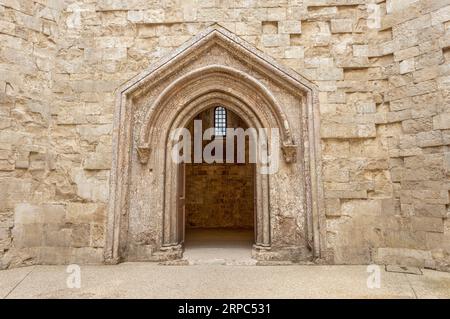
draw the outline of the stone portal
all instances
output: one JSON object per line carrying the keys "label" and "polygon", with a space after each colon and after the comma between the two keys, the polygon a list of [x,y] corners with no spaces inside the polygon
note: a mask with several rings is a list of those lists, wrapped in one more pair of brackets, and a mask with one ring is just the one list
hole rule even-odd
{"label": "stone portal", "polygon": [[[277,168],[269,174],[260,161],[253,164],[253,208],[247,199],[241,199],[238,210],[254,210],[254,235],[253,258],[267,260],[307,260],[321,256],[325,246],[319,157],[317,96],[315,86],[296,73],[280,65],[226,30],[215,26],[206,30],[120,88],[117,97],[114,137],[115,150],[111,180],[111,195],[108,232],[105,256],[111,263],[126,260],[168,260],[182,257],[186,225],[212,221],[208,217],[196,219],[193,208],[200,211],[204,208],[189,201],[192,189],[186,190],[185,173],[192,175],[197,168],[182,166],[172,160],[172,151],[174,146],[173,133],[181,128],[186,128],[195,117],[220,105],[254,130],[278,130],[277,147],[272,147],[274,136],[262,134],[261,154],[276,154]],[[247,215],[226,221],[230,224],[236,223],[251,224]],[[195,188],[195,178],[186,184]],[[217,172],[224,171],[224,167],[216,167]],[[186,211],[186,200],[192,215]],[[223,201],[232,202],[229,197]],[[242,196],[234,192],[233,196]]]}

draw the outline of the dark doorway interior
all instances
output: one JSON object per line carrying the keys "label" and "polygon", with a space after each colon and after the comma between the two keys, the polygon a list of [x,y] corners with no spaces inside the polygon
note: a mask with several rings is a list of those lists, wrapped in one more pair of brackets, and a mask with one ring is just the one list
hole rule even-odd
{"label": "dark doorway interior", "polygon": [[[255,191],[255,165],[248,162],[248,155],[244,163],[191,163],[185,165],[185,249],[210,248],[215,248],[217,254],[221,254],[218,249],[246,249],[245,254],[250,253],[250,249],[254,241],[254,227],[255,209],[254,205]],[[208,109],[200,114],[194,119],[201,120],[203,130],[214,127],[216,140],[223,139],[223,155],[226,156],[226,133],[223,127],[232,128],[247,128],[244,122],[237,115],[226,109],[221,107]],[[249,142],[247,138],[245,146],[247,155]],[[189,127],[193,135],[193,122]],[[204,146],[212,141],[203,141]],[[235,140],[235,154],[237,145]]]}

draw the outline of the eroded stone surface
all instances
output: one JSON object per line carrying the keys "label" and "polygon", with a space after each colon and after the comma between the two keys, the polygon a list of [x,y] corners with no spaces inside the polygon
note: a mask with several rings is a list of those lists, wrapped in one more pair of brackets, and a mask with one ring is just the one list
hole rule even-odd
{"label": "eroded stone surface", "polygon": [[[101,1],[93,3],[80,1],[52,2],[20,1],[1,1],[0,9],[0,268],[39,263],[102,262],[106,233],[107,207],[111,200],[109,187],[112,164],[113,128],[115,92],[119,86],[215,22],[227,29],[282,64],[308,77],[318,87],[321,124],[322,172],[325,220],[321,226],[326,233],[326,242],[321,252],[327,262],[341,264],[381,262],[404,264],[449,270],[450,259],[449,184],[450,106],[450,6],[444,1],[416,0],[379,2],[375,7],[362,0],[350,1],[344,6],[330,0],[313,1],[209,2]],[[277,209],[273,215],[286,215],[284,221],[273,228],[274,238],[302,241],[291,230],[296,227],[302,228],[302,197],[297,197],[286,212]],[[159,220],[145,221],[132,237],[143,246],[130,249],[133,254],[154,254],[153,243],[162,229]],[[272,196],[284,205],[292,199],[276,191]],[[292,187],[281,174],[277,179],[282,187]],[[290,120],[297,115],[293,108],[288,112]],[[159,187],[154,182],[144,186]],[[259,75],[261,81],[270,81]]]}

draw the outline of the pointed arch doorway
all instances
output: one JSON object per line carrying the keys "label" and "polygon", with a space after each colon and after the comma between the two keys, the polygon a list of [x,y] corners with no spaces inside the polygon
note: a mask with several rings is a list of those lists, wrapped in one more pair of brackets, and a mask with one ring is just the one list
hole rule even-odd
{"label": "pointed arch doorway", "polygon": [[[224,107],[227,111],[229,120],[239,128],[261,128],[270,127],[261,123],[260,115],[256,114],[241,98],[249,92],[244,89],[241,93],[231,90],[231,83],[228,87],[228,93],[221,90],[211,90],[211,87],[199,84],[202,93],[198,93],[198,97],[191,100],[176,117],[168,131],[172,132],[181,127],[190,127],[195,119],[203,116],[203,121],[206,125],[205,129],[212,125],[214,118],[211,112],[219,105]],[[186,175],[186,168],[166,159],[166,192],[165,202],[168,215],[164,216],[163,223],[167,232],[163,234],[163,249],[171,250],[176,249],[182,249],[183,238],[186,219],[186,206],[180,207],[179,203],[186,203],[186,179],[179,174]],[[245,167],[248,173],[250,168],[255,172],[251,172],[253,187],[252,197],[245,202],[251,201],[251,209],[254,213],[254,249],[263,249],[270,246],[271,242],[269,207],[269,183],[270,175],[263,173],[263,163],[257,161]],[[223,165],[209,166],[203,159],[189,167],[191,172],[200,170],[203,174],[208,166],[208,171],[221,170],[224,174],[234,169],[242,171],[243,166]],[[218,136],[214,133],[212,138],[210,137],[200,142],[202,147],[209,148],[216,142],[223,142],[223,136]],[[165,157],[171,154],[175,141],[166,141]],[[214,215],[210,215],[209,226],[220,225]],[[222,86],[225,80],[219,73],[214,76]],[[228,225],[236,224],[236,220],[228,221]],[[231,202],[236,199],[230,196],[226,199]],[[204,80],[210,84],[217,86],[209,79]],[[249,148],[248,139],[246,139],[246,149]],[[219,211],[220,203],[214,207]],[[200,157],[205,154],[202,148]],[[184,84],[192,89],[191,84]],[[195,149],[195,141],[191,145]],[[250,153],[248,149],[243,153]],[[191,162],[195,162],[194,155]],[[244,183],[249,183],[249,181],[240,181]],[[195,204],[190,207],[195,209]],[[254,137],[255,140],[262,137]],[[170,215],[176,212],[176,216]],[[195,192],[194,188],[189,191]],[[180,190],[184,191],[181,196]],[[218,68],[222,71],[226,69]],[[217,131],[214,126],[213,131]],[[195,135],[192,131],[191,136]],[[235,150],[239,149],[236,145]],[[182,213],[185,217],[181,218]],[[237,156],[238,152],[233,155]]]}
{"label": "pointed arch doorway", "polygon": [[[191,263],[201,263],[218,262],[238,264],[251,262],[251,250],[256,241],[255,222],[256,216],[255,205],[256,199],[255,194],[256,166],[250,159],[250,136],[240,136],[235,132],[248,132],[247,123],[234,113],[223,105],[217,105],[201,112],[194,117],[188,125],[192,145],[195,139],[194,135],[200,133],[203,137],[209,128],[213,134],[210,139],[202,140],[202,159],[195,161],[191,152],[191,162],[178,164],[178,196],[177,200],[180,225],[180,236],[184,251],[184,258]],[[197,148],[193,146],[192,151]]]}
{"label": "pointed arch doorway", "polygon": [[[181,258],[183,253],[184,223],[178,210],[180,167],[170,159],[173,144],[169,137],[173,130],[187,126],[196,115],[218,105],[223,105],[253,128],[273,128],[279,130],[279,165],[273,173],[263,175],[260,162],[255,164],[254,186],[254,244],[252,253],[255,258],[269,260],[310,260],[314,258],[322,258],[325,251],[325,235],[318,126],[319,115],[316,88],[308,80],[281,65],[221,27],[214,26],[201,33],[118,89],[113,136],[114,151],[110,185],[110,198],[105,259],[112,263],[124,260],[164,260]],[[270,142],[266,136],[265,145]]]}

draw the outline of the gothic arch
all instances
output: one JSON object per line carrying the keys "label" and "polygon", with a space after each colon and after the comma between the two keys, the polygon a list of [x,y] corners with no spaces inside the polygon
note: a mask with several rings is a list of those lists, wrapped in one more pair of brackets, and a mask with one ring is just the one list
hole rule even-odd
{"label": "gothic arch", "polygon": [[[114,264],[127,257],[127,243],[132,239],[128,233],[131,210],[130,199],[142,181],[149,178],[149,172],[154,171],[155,182],[163,198],[163,204],[156,208],[152,218],[157,218],[161,214],[160,226],[161,234],[151,251],[162,251],[163,259],[180,257],[180,248],[177,241],[177,220],[174,207],[175,184],[177,171],[167,155],[170,150],[169,133],[175,128],[182,127],[198,113],[216,103],[222,104],[240,116],[252,128],[280,128],[282,152],[286,165],[299,165],[303,170],[301,187],[304,191],[304,202],[297,205],[304,205],[306,224],[305,235],[315,258],[321,258],[325,245],[325,229],[322,205],[322,193],[320,175],[321,168],[318,129],[319,118],[316,89],[314,85],[300,75],[280,65],[221,27],[213,26],[198,35],[171,54],[120,87],[117,93],[115,120],[113,134],[113,168],[111,172],[110,191],[111,200],[109,207],[105,260]],[[269,192],[270,176],[257,175],[257,197],[256,254],[266,249],[270,250],[272,245],[271,206]],[[296,100],[302,109],[301,118],[293,119],[286,114],[286,107],[273,90],[249,72],[229,65],[224,61],[210,61],[203,53],[216,46],[237,60],[242,61],[261,77],[266,78],[279,87],[278,91]],[[301,122],[294,138],[292,120]],[[197,59],[204,59],[199,67],[189,66]],[[143,95],[147,99],[145,103],[136,103]]]}
{"label": "gothic arch", "polygon": [[[265,128],[255,112],[244,102],[228,94],[218,91],[212,91],[196,98],[184,105],[180,105],[180,112],[174,118],[168,131],[163,132],[162,141],[166,148],[165,153],[165,202],[163,216],[163,246],[168,247],[172,247],[178,244],[178,227],[185,227],[176,221],[176,181],[178,180],[177,171],[177,165],[168,159],[168,155],[171,149],[171,144],[168,137],[171,130],[181,127],[186,127],[189,121],[197,114],[215,105],[222,105],[236,114],[247,123],[248,127],[259,128]],[[255,248],[262,249],[271,245],[270,230],[269,191],[269,175],[259,173],[260,169],[256,168],[256,201],[257,205],[256,210],[256,237]]]}
{"label": "gothic arch", "polygon": [[[289,147],[295,150],[295,144],[291,136],[289,121],[276,99],[266,87],[256,79],[249,75],[243,72],[227,66],[217,65],[210,65],[190,72],[170,84],[158,97],[146,113],[140,135],[138,146],[141,155],[141,161],[145,163],[151,150],[152,130],[160,126],[160,119],[165,117],[161,114],[168,108],[173,107],[174,104],[192,100],[194,95],[200,96],[212,90],[220,91],[222,87],[226,87],[227,93],[231,95],[238,96],[242,99],[249,95],[256,95],[259,100],[254,102],[264,103],[263,107],[255,103],[258,113],[264,114],[266,127],[280,127],[282,143],[285,149]],[[174,96],[179,96],[180,98],[174,100]]]}

